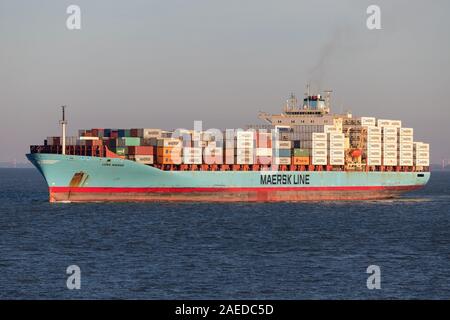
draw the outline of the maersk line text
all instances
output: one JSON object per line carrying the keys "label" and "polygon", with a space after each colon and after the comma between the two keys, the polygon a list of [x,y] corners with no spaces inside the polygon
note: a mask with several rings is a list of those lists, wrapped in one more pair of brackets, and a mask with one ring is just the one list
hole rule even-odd
{"label": "maersk line text", "polygon": [[262,174],[260,177],[260,184],[265,185],[301,185],[301,184],[305,185],[309,185],[310,183],[310,175],[308,174]]}

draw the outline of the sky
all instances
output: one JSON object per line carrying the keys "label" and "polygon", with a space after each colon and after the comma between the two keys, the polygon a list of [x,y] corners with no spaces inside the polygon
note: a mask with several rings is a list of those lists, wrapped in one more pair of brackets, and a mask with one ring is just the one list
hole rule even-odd
{"label": "sky", "polygon": [[[30,145],[41,144],[47,136],[59,135],[60,105],[68,105],[68,135],[75,135],[79,128],[193,128],[193,120],[202,120],[205,128],[238,128],[250,123],[259,123],[257,112],[279,113],[291,91],[301,98],[309,81],[314,90],[333,89],[332,107],[335,112],[351,110],[354,116],[372,116],[384,119],[401,119],[404,126],[415,128],[415,140],[431,143],[431,159],[434,164],[450,158],[450,108],[448,95],[450,91],[450,0],[304,0],[128,0],[51,0],[30,1],[22,0],[0,0],[0,161],[24,161]],[[66,27],[67,7],[74,4],[81,8],[81,30],[70,30]],[[366,25],[368,6],[373,4],[381,8],[381,30],[369,30]]]}

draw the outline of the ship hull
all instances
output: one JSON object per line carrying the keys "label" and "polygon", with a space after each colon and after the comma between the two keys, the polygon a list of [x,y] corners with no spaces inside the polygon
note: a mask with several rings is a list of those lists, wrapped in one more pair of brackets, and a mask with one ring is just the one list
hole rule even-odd
{"label": "ship hull", "polygon": [[295,202],[299,201],[370,200],[384,199],[397,197],[404,193],[421,188],[428,182],[430,176],[428,172],[421,173],[411,172],[313,172],[267,171],[263,172],[243,171],[164,171],[128,160],[51,154],[28,154],[28,158],[35,165],[45,178],[49,187],[49,202],[129,202],[162,201],[215,202]]}

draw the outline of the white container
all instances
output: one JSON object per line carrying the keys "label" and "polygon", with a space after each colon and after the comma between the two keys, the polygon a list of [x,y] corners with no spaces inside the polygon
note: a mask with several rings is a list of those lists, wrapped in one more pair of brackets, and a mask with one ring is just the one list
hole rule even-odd
{"label": "white container", "polygon": [[381,150],[382,146],[382,144],[380,143],[368,143],[367,145],[367,149],[370,150]]}
{"label": "white container", "polygon": [[252,140],[237,140],[236,147],[239,148],[254,148],[254,141]]}
{"label": "white container", "polygon": [[381,157],[382,153],[381,150],[371,150],[373,151],[369,151],[367,155],[368,158],[376,158]]}
{"label": "white container", "polygon": [[326,149],[328,145],[326,140],[324,141],[317,141],[313,142],[312,147],[312,149]]}
{"label": "white container", "polygon": [[330,142],[337,141],[342,141],[342,143],[345,139],[345,135],[342,133],[331,133],[330,132],[329,137]]}
{"label": "white container", "polygon": [[411,160],[414,156],[414,153],[411,151],[401,151],[399,154],[400,158],[411,158]]}
{"label": "white container", "polygon": [[404,151],[413,151],[413,144],[411,143],[402,143],[404,144],[399,144],[399,149],[401,152]]}
{"label": "white container", "polygon": [[389,135],[387,136],[383,136],[383,142],[386,143],[396,143],[398,142],[398,138],[397,135]]}
{"label": "white container", "polygon": [[370,135],[381,135],[381,128],[379,127],[372,126],[368,126],[366,129],[367,134]]}
{"label": "white container", "polygon": [[430,155],[429,156],[429,152],[420,151],[416,151],[415,156],[416,158],[421,159],[429,159]]}
{"label": "white container", "polygon": [[253,131],[237,131],[236,138],[237,136],[237,140],[254,140],[255,136],[255,132]]}
{"label": "white container", "polygon": [[292,147],[292,141],[284,141],[276,140],[275,143],[275,148],[282,149],[291,149]]}
{"label": "white container", "polygon": [[186,147],[184,148],[183,149],[183,155],[190,156],[201,156],[202,154],[202,148]]}
{"label": "white container", "polygon": [[382,138],[381,135],[371,135],[367,136],[367,142],[370,143],[380,143],[382,142]]}
{"label": "white container", "polygon": [[394,127],[383,127],[382,133],[386,136],[387,135],[397,135],[398,133],[398,129]]}
{"label": "white container", "polygon": [[328,134],[324,133],[313,132],[312,134],[312,138],[313,142],[316,141],[327,141],[327,135]]}
{"label": "white container", "polygon": [[392,158],[388,158],[384,157],[383,160],[383,165],[388,166],[397,166],[398,162],[397,158],[396,157]]}
{"label": "white container", "polygon": [[430,151],[430,147],[429,144],[426,144],[421,142],[417,142],[415,143],[414,144],[414,149],[420,151],[424,151],[428,152]]}
{"label": "white container", "polygon": [[376,124],[376,118],[372,117],[361,117],[361,125],[364,126],[375,126]]}
{"label": "white container", "polygon": [[154,156],[152,155],[130,155],[128,159],[139,163],[146,164],[153,164],[154,162]]}
{"label": "white container", "polygon": [[337,129],[335,126],[327,125],[325,125],[324,128],[324,133],[328,133],[326,134],[333,133],[339,133],[338,127]]}
{"label": "white container", "polygon": [[313,157],[327,157],[327,149],[313,149],[312,153]]}
{"label": "white container", "polygon": [[273,156],[272,155],[272,148],[256,148],[256,156],[267,157]]}
{"label": "white container", "polygon": [[367,165],[372,166],[380,166],[382,165],[382,161],[380,156],[379,158],[368,158],[367,161]]}
{"label": "white container", "polygon": [[331,165],[345,165],[345,159],[343,158],[330,158],[329,163]]}
{"label": "white container", "polygon": [[[99,137],[94,137],[82,136],[78,139],[88,141],[88,140],[90,141],[94,141],[99,140]],[[62,142],[62,137],[61,140]]]}
{"label": "white container", "polygon": [[254,149],[250,148],[238,148],[235,153],[237,157],[238,156],[248,156],[253,157],[254,155]]}
{"label": "white container", "polygon": [[[145,128],[143,129],[142,130],[142,137],[146,139],[155,138],[161,138],[162,134],[162,130],[160,129]],[[138,131],[138,135],[141,136],[141,132],[139,128]]]}
{"label": "white container", "polygon": [[429,159],[415,159],[415,165],[418,166],[429,166]]}
{"label": "white container", "polygon": [[345,145],[345,142],[343,141],[332,141],[334,142],[330,142],[329,147],[331,149],[344,149]]}
{"label": "white container", "polygon": [[254,159],[253,157],[245,156],[236,156],[236,164],[252,164],[254,163]]}
{"label": "white container", "polygon": [[313,155],[312,160],[312,165],[327,165],[327,157],[314,157]]}
{"label": "white container", "polygon": [[377,121],[377,126],[380,127],[389,127],[391,123],[391,120],[379,119]]}
{"label": "white container", "polygon": [[200,156],[184,156],[183,159],[183,163],[186,164],[201,164],[203,163],[201,154]]}
{"label": "white container", "polygon": [[291,157],[274,157],[273,159],[273,163],[279,165],[290,165],[291,163]]}
{"label": "white container", "polygon": [[391,120],[390,122],[390,126],[398,128],[401,128],[402,126],[402,121],[398,120]]}
{"label": "white container", "polygon": [[414,164],[413,159],[404,159],[400,158],[399,163],[400,166],[413,166]]}
{"label": "white container", "polygon": [[409,143],[413,143],[413,136],[402,136],[401,134],[399,141],[400,144]]}
{"label": "white container", "polygon": [[400,128],[399,131],[400,136],[413,136],[414,130],[413,128]]}
{"label": "white container", "polygon": [[[329,152],[330,159],[331,158],[343,158],[345,157],[345,153],[343,149],[331,149]],[[315,155],[314,153],[313,156]]]}
{"label": "white container", "polygon": [[393,151],[383,151],[383,157],[386,158],[397,158],[398,154],[397,150]]}
{"label": "white container", "polygon": [[383,146],[383,150],[386,151],[397,151],[397,144],[395,143],[384,143]]}

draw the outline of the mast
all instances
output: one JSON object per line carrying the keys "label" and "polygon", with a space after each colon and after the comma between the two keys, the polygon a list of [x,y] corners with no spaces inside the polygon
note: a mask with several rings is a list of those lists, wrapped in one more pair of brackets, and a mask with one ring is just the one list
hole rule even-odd
{"label": "mast", "polygon": [[66,153],[66,126],[68,122],[66,121],[65,116],[65,110],[66,106],[61,106],[62,110],[62,119],[60,122],[60,123],[62,126],[62,154],[65,155]]}

